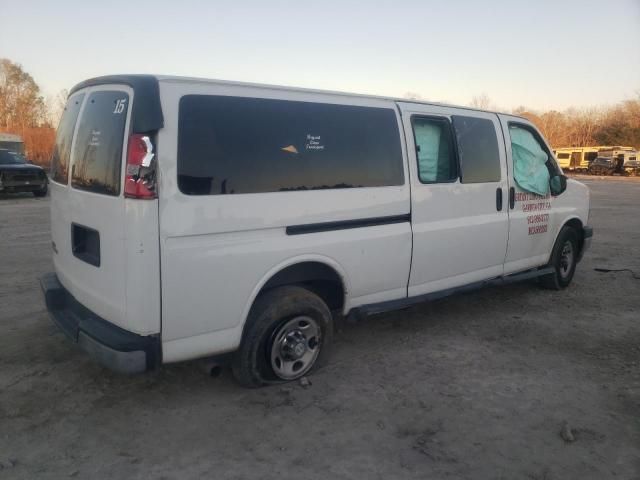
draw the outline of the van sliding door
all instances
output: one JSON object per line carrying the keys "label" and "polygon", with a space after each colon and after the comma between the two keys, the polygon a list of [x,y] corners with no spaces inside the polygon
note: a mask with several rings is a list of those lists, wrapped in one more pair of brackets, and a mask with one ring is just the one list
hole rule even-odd
{"label": "van sliding door", "polygon": [[447,289],[502,275],[508,235],[506,155],[497,115],[438,106],[403,103],[401,107],[407,141],[412,190],[413,255],[409,286],[409,297]]}

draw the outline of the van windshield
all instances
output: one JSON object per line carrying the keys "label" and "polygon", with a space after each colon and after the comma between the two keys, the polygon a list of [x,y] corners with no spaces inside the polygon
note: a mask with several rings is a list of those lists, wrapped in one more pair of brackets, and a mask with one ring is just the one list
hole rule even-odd
{"label": "van windshield", "polygon": [[80,117],[73,154],[72,179],[72,186],[79,189],[115,196],[120,194],[120,180],[126,118],[128,109],[129,97],[126,92],[118,91],[98,91],[90,94],[86,101]]}
{"label": "van windshield", "polygon": [[0,149],[4,149],[15,152],[22,153],[24,150],[24,146],[22,142],[16,141],[12,141],[0,140]]}
{"label": "van windshield", "polygon": [[7,150],[0,150],[0,165],[23,164],[27,163],[25,159],[21,155],[14,152],[11,152]]}

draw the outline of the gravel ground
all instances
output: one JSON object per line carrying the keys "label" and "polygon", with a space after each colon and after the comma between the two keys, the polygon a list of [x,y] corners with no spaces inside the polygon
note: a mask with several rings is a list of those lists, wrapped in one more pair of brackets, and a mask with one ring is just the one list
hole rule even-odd
{"label": "gravel ground", "polygon": [[0,198],[0,478],[56,478],[171,479],[210,478],[311,479],[342,478],[595,479],[640,479],[640,282],[627,273],[597,273],[593,267],[632,268],[640,273],[640,182],[633,179],[585,177],[592,192],[591,223],[596,231],[592,249],[578,268],[573,285],[563,292],[545,291],[530,283],[488,289],[341,326],[329,365],[312,376],[308,388],[295,384],[252,390],[239,388],[225,369],[219,378],[209,378],[193,363],[168,366],[154,373],[131,377],[118,376],[100,368],[70,344],[47,318],[36,277],[52,269],[49,241],[48,199],[35,199],[27,195]]}

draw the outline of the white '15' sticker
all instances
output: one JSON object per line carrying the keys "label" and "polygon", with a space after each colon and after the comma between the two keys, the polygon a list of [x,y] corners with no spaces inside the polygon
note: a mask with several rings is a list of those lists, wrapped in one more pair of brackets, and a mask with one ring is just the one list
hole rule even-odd
{"label": "white '15' sticker", "polygon": [[118,99],[116,102],[115,108],[114,109],[113,114],[120,114],[124,111],[126,104],[127,98],[122,98],[124,99]]}

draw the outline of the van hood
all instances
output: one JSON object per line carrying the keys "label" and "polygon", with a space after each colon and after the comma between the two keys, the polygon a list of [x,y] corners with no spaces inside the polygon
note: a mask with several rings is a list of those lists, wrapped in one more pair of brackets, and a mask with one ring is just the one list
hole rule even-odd
{"label": "van hood", "polygon": [[30,171],[35,172],[43,172],[44,170],[43,168],[37,165],[29,164],[0,164],[0,171],[21,172],[26,172]]}

